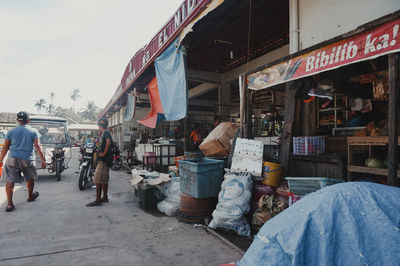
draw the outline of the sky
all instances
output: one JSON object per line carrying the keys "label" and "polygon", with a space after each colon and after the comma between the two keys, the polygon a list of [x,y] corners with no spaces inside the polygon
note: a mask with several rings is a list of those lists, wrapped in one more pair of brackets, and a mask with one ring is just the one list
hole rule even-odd
{"label": "sky", "polygon": [[80,89],[82,97],[76,104],[75,109],[82,110],[88,101],[94,101],[99,107],[103,108],[113,95],[119,84],[126,66],[133,55],[141,48],[146,45],[175,12],[184,0],[0,0],[0,112],[16,112],[23,110],[33,113],[38,113],[34,107],[34,103],[42,97],[50,103],[50,93],[55,92],[54,105],[69,108],[74,104],[70,98],[73,89]]}

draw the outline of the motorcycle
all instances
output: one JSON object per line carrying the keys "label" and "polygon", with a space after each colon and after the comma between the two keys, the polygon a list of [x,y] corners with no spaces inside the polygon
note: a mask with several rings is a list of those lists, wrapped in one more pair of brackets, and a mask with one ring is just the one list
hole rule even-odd
{"label": "motorcycle", "polygon": [[61,180],[61,174],[64,170],[66,168],[64,164],[65,152],[63,149],[63,148],[56,147],[52,152],[52,162],[51,164],[53,168],[52,170],[56,173],[57,182]]}
{"label": "motorcycle", "polygon": [[122,166],[122,159],[120,155],[120,151],[119,147],[117,143],[114,143],[113,146],[112,151],[113,155],[113,159],[111,169],[114,170],[120,170]]}
{"label": "motorcycle", "polygon": [[93,183],[92,177],[93,177],[95,169],[93,166],[94,162],[94,155],[96,151],[96,147],[94,143],[90,142],[88,143],[87,143],[82,151],[82,157],[80,167],[78,183],[78,186],[80,190],[84,190],[89,182]]}

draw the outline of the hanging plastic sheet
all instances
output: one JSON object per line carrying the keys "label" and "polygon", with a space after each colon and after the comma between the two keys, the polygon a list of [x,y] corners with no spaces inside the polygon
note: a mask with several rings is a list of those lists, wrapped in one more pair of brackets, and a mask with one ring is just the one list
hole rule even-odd
{"label": "hanging plastic sheet", "polygon": [[138,121],[141,124],[147,127],[151,128],[155,128],[157,124],[158,123],[164,120],[165,120],[165,118],[163,110],[161,103],[157,81],[156,77],[154,77],[150,82],[148,85],[149,97],[150,97],[151,109],[147,116],[142,120]]}
{"label": "hanging plastic sheet", "polygon": [[185,73],[184,54],[177,47],[177,39],[155,60],[155,66],[158,88],[162,106],[166,120],[173,121],[179,120],[186,117],[188,102],[187,85]]}
{"label": "hanging plastic sheet", "polygon": [[330,186],[308,195],[286,210],[265,223],[242,259],[238,265],[399,265],[400,259],[400,188],[365,182],[350,182]]}
{"label": "hanging plastic sheet", "polygon": [[134,117],[136,108],[136,97],[131,94],[128,94],[128,98],[126,107],[124,115],[124,121],[129,121]]}

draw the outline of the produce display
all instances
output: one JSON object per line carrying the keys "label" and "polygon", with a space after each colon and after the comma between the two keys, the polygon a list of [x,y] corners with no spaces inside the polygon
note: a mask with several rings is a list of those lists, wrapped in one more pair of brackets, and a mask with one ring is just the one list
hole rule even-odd
{"label": "produce display", "polygon": [[[370,168],[388,168],[389,163],[388,160],[389,159],[386,159],[383,161],[380,160],[375,158],[369,157],[371,158],[367,158],[365,162],[365,165]],[[398,168],[400,169],[400,164],[399,162]]]}

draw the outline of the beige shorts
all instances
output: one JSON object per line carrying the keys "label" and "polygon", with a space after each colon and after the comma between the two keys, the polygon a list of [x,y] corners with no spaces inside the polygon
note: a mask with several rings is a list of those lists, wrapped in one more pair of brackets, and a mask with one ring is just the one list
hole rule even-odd
{"label": "beige shorts", "polygon": [[109,167],[102,161],[98,161],[94,176],[93,181],[94,184],[108,184],[109,180]]}
{"label": "beige shorts", "polygon": [[[34,165],[32,161],[29,161],[9,156],[4,166],[3,172],[2,174],[2,178],[4,182],[15,183],[20,183],[23,179],[24,178],[26,182],[33,180],[35,180],[38,178],[36,170]],[[22,177],[23,174],[23,178]]]}

